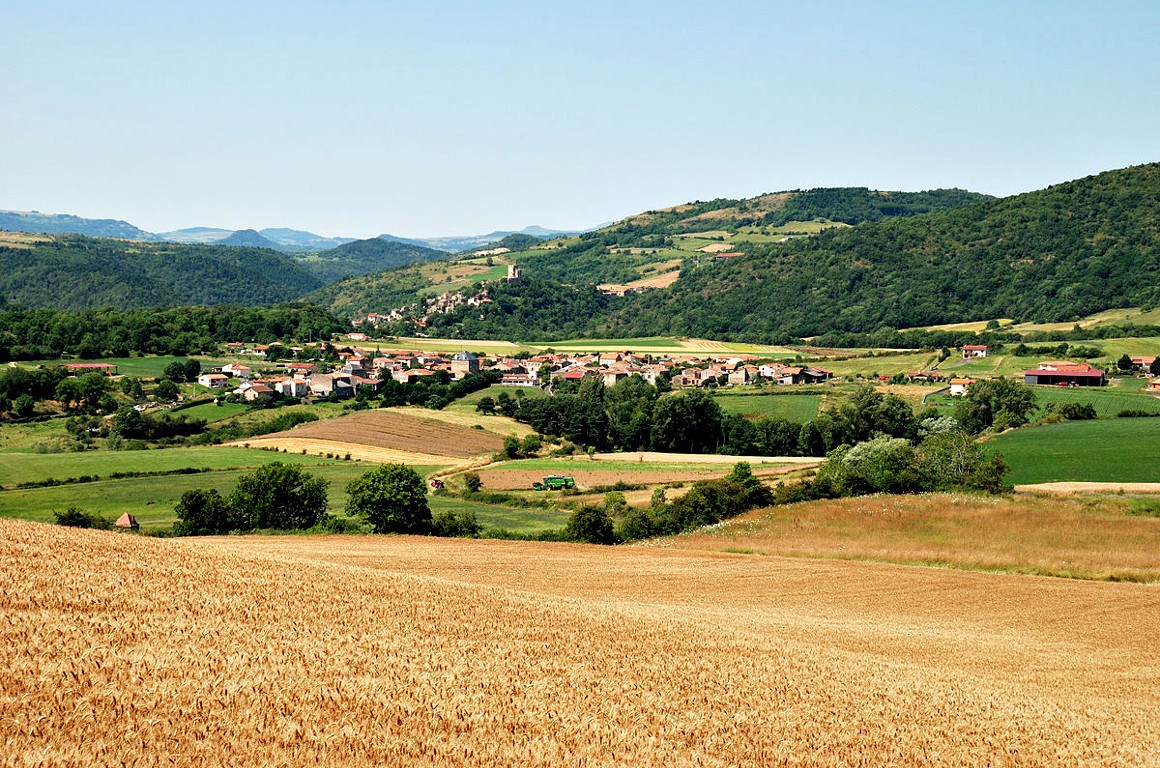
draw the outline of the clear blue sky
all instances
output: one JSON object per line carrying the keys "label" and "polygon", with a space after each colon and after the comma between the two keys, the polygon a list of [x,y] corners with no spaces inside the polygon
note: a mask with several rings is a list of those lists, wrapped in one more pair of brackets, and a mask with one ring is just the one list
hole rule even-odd
{"label": "clear blue sky", "polygon": [[121,218],[153,232],[198,225],[238,228],[288,226],[330,235],[454,235],[524,227],[582,228],[668,204],[797,188],[844,185],[910,190],[957,186],[1004,196],[1117,167],[1160,160],[1160,2],[684,2],[209,2],[10,2],[0,17],[0,208]]}

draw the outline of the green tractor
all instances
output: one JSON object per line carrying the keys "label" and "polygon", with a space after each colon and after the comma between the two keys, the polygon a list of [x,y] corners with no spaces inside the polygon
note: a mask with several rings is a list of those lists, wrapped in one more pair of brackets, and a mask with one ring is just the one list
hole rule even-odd
{"label": "green tractor", "polygon": [[533,482],[532,489],[538,491],[571,489],[575,488],[575,483],[573,478],[569,476],[548,475],[543,477],[543,482]]}

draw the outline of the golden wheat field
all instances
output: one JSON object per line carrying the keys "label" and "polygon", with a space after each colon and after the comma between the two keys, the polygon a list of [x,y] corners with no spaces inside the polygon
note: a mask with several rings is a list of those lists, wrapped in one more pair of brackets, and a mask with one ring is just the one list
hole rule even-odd
{"label": "golden wheat field", "polygon": [[1160,764],[1160,592],[1150,586],[658,549],[399,537],[234,537],[166,541],[0,519],[0,761],[8,765],[700,766],[847,765],[1144,766]]}
{"label": "golden wheat field", "polygon": [[748,554],[872,560],[1106,580],[1148,582],[1160,588],[1160,518],[1128,514],[1129,499],[1117,497],[1062,498],[1032,494],[1005,496],[939,493],[901,496],[879,495],[807,502],[754,510],[739,517],[660,542],[665,546],[698,550],[742,551]]}

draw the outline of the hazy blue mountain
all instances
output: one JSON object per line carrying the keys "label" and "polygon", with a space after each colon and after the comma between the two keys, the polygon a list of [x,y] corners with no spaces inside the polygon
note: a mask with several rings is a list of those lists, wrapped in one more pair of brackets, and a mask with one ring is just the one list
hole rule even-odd
{"label": "hazy blue mountain", "polygon": [[160,233],[156,236],[165,241],[187,244],[207,244],[221,241],[233,234],[233,230],[208,227],[193,227],[173,231]]}
{"label": "hazy blue mountain", "polygon": [[325,251],[353,241],[356,238],[340,237],[328,237],[305,231],[286,228],[268,228],[258,231],[262,236],[280,246],[285,251]]}
{"label": "hazy blue mountain", "polygon": [[12,231],[57,234],[81,234],[93,237],[118,238],[153,241],[160,239],[155,235],[140,229],[133,225],[121,220],[109,219],[89,219],[67,214],[44,214],[37,211],[0,211],[0,229]]}
{"label": "hazy blue mountain", "polygon": [[509,235],[518,234],[530,235],[542,240],[563,236],[579,234],[579,231],[552,230],[534,225],[519,231],[495,231],[487,234],[468,236],[450,236],[427,238],[404,238],[388,234],[378,236],[384,240],[398,242],[431,248],[449,253],[459,253],[478,249],[501,240]]}
{"label": "hazy blue mountain", "polygon": [[280,250],[277,244],[270,240],[264,237],[255,230],[250,229],[236,231],[215,244],[221,245],[247,247],[256,248],[267,248],[273,250]]}

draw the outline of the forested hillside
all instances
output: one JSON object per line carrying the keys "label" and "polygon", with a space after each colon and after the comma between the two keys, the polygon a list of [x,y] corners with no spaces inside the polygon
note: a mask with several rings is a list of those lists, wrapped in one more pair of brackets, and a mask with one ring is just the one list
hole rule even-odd
{"label": "forested hillside", "polygon": [[213,245],[188,245],[100,239],[78,235],[8,236],[0,234],[0,299],[23,306],[76,310],[108,306],[120,308],[198,304],[219,304],[260,305],[292,300],[323,284],[297,262],[271,250]]}
{"label": "forested hillside", "polygon": [[703,265],[684,273],[671,290],[644,293],[601,325],[606,331],[627,335],[669,334],[758,339],[813,335],[833,330],[870,331],[884,327],[903,328],[977,318],[1010,317],[1017,320],[1066,321],[1109,308],[1160,305],[1160,164],[1148,164],[1057,185],[1044,190],[934,214],[877,222],[780,245],[755,246],[748,257]]}
{"label": "forested hillside", "polygon": [[201,306],[126,310],[105,309],[70,312],[48,309],[28,309],[0,306],[0,360],[41,359],[69,356],[90,359],[105,357],[128,357],[131,353],[185,355],[215,351],[221,343],[231,341],[265,343],[327,339],[348,327],[346,323],[317,307],[301,304],[283,304],[271,307]]}
{"label": "forested hillside", "polygon": [[[992,199],[988,196],[954,189],[914,193],[873,191],[865,188],[840,188],[776,193],[746,200],[723,199],[692,203],[636,215],[595,231],[544,241],[520,232],[488,245],[512,249],[503,259],[517,262],[527,276],[574,286],[608,283],[628,283],[659,270],[672,271],[674,263],[691,258],[713,258],[697,250],[712,241],[734,248],[762,242],[777,242],[813,234],[828,226],[843,226],[958,207]],[[433,286],[416,269],[398,269],[330,286],[310,298],[342,310],[373,308],[381,310],[411,303]]]}
{"label": "forested hillside", "polygon": [[401,266],[447,258],[449,253],[417,245],[375,237],[349,242],[332,249],[301,257],[303,265],[319,278],[324,285],[343,279],[397,268]]}

